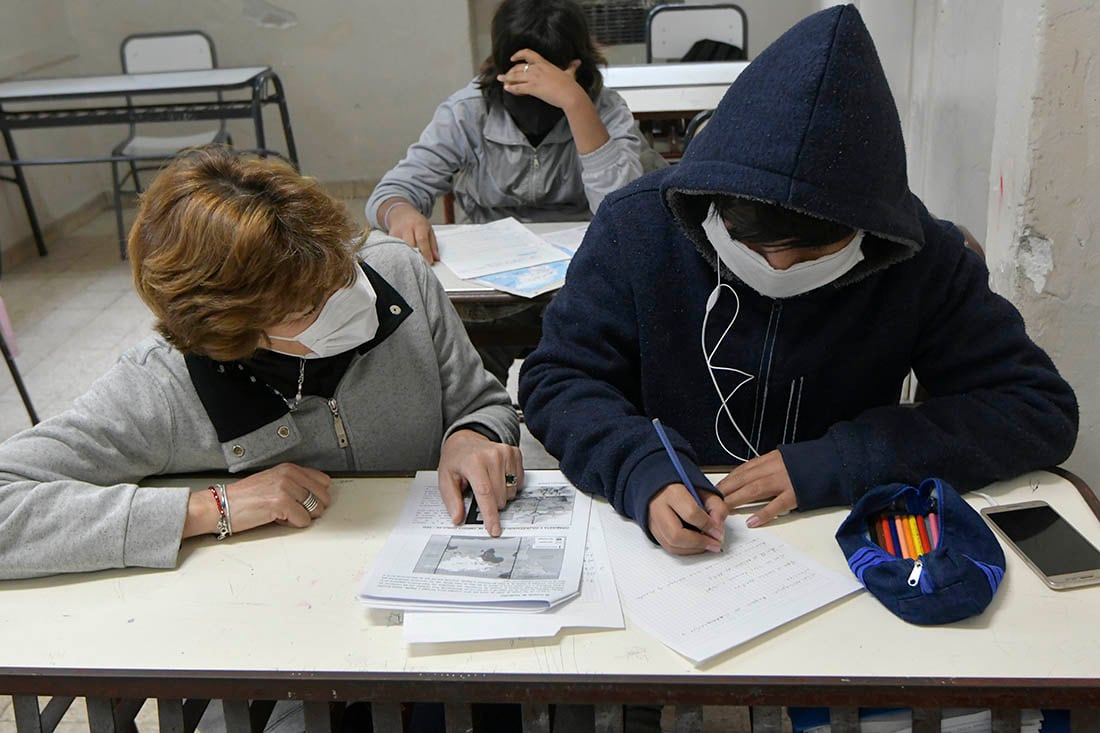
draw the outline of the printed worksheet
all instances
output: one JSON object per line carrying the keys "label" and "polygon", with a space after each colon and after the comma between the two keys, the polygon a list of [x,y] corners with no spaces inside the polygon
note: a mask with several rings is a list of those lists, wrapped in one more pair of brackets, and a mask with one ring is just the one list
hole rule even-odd
{"label": "printed worksheet", "polygon": [[566,628],[623,628],[624,621],[598,513],[593,511],[590,516],[580,593],[575,597],[542,613],[535,614],[493,613],[405,612],[403,622],[403,638],[406,643],[450,643],[482,640],[553,637]]}
{"label": "printed worksheet", "polygon": [[481,611],[485,610],[542,611],[576,596],[580,589],[591,502],[557,471],[528,471],[518,494],[501,513],[502,536],[493,538],[485,530],[477,504],[467,495],[465,522],[455,527],[440,496],[436,472],[418,472],[411,485],[409,495],[400,518],[364,580],[358,595],[364,604],[373,608],[413,610]]}
{"label": "printed worksheet", "polygon": [[487,275],[512,271],[569,259],[568,253],[550,244],[514,218],[510,217],[486,224],[436,228],[440,259],[460,279],[480,278]]}

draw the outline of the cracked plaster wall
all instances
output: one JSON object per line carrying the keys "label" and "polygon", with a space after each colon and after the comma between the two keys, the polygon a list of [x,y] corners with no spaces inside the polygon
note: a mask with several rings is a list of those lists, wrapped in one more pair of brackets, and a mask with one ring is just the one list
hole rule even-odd
{"label": "cracked plaster wall", "polygon": [[1081,426],[1077,447],[1067,466],[1095,487],[1100,485],[1100,454],[1097,450],[1100,415],[1100,339],[1096,338],[1100,316],[1100,261],[1095,227],[1100,218],[1100,139],[1096,134],[1100,120],[1100,70],[1096,39],[1100,37],[1100,3],[1069,0],[1019,0],[1006,6],[1002,29],[996,115],[997,129],[992,152],[989,255],[993,286],[1019,306],[1031,334],[1051,355],[1064,377],[1075,387],[1081,408]]}

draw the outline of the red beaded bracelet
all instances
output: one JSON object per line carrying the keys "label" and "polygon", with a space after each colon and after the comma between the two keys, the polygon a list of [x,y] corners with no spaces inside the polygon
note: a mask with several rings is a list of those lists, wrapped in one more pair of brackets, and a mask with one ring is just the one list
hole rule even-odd
{"label": "red beaded bracelet", "polygon": [[223,503],[222,497],[216,485],[212,485],[207,488],[213,494],[220,517],[217,524],[218,534],[217,539],[221,540],[232,534],[226,510],[227,508]]}

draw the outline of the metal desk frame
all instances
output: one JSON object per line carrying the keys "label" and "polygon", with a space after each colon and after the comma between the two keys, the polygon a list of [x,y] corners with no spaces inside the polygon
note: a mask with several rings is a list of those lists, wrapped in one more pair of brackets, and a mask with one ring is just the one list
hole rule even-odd
{"label": "metal desk frame", "polygon": [[[282,82],[269,66],[256,66],[187,71],[20,80],[0,83],[0,128],[9,158],[0,162],[0,167],[12,167],[12,173],[0,175],[0,181],[15,183],[19,189],[39,255],[46,256],[47,250],[23,168],[28,166],[130,161],[161,158],[142,158],[130,156],[97,155],[61,158],[20,159],[12,134],[16,130],[190,120],[252,119],[254,125],[256,152],[268,154],[262,113],[265,105],[278,105],[289,160],[297,167],[297,154]],[[131,98],[147,100],[158,96],[213,92],[226,93],[249,89],[249,97],[197,102],[168,101],[132,103]],[[71,103],[94,101],[89,107]]]}

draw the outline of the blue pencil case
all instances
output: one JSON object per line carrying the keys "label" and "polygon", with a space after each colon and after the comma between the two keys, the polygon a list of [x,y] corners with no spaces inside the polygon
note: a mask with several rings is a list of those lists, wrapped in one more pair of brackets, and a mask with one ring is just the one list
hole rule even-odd
{"label": "blue pencil case", "polygon": [[[981,516],[946,482],[937,478],[927,478],[917,487],[900,483],[877,486],[868,491],[855,505],[836,533],[836,538],[852,571],[869,592],[894,614],[911,623],[925,625],[947,624],[982,613],[994,597],[1005,572],[1005,558],[999,543]],[[905,523],[896,521],[899,517],[912,518],[910,542],[896,534]],[[876,532],[876,527],[889,527],[892,522],[898,529],[888,538]],[[899,545],[906,545],[904,554]]]}

